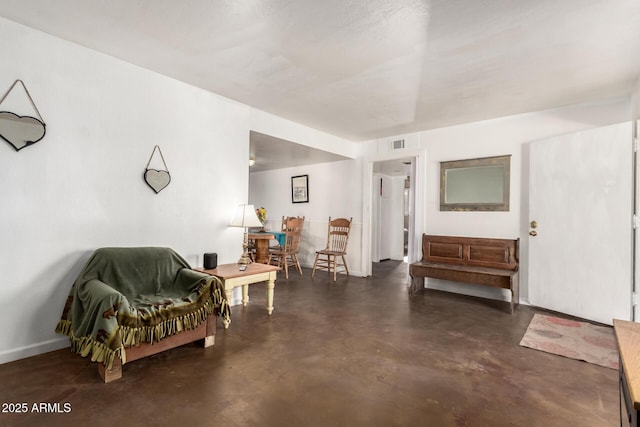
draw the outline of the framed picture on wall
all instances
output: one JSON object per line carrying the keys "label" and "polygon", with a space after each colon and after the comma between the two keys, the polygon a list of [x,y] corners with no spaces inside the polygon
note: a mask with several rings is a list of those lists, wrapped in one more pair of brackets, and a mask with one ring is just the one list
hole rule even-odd
{"label": "framed picture on wall", "polygon": [[292,196],[292,203],[308,203],[309,201],[308,179],[308,175],[301,175],[299,176],[295,176],[291,178]]}

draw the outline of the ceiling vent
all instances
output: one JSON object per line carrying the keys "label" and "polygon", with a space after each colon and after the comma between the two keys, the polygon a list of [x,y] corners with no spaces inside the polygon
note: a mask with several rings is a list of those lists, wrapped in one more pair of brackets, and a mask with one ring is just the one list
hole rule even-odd
{"label": "ceiling vent", "polygon": [[398,149],[403,149],[405,146],[405,140],[403,139],[399,139],[391,142],[391,149],[395,150]]}

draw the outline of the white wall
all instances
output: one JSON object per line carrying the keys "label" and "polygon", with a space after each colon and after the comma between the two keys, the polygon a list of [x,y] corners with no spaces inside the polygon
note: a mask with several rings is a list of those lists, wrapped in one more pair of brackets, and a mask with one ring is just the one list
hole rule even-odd
{"label": "white wall", "polygon": [[[362,161],[358,160],[345,160],[335,162],[262,172],[254,172],[250,174],[249,201],[258,207],[263,205],[267,210],[267,219],[266,228],[274,230],[279,229],[282,216],[305,216],[305,221],[299,255],[299,260],[303,266],[312,267],[315,257],[315,251],[324,248],[327,236],[328,218],[353,217],[351,232],[349,239],[347,261],[350,273],[356,276],[360,276],[362,226],[361,211],[362,211],[361,176]],[[309,175],[309,203],[291,203],[291,176]]]}
{"label": "white wall", "polygon": [[[218,252],[220,263],[235,262],[241,248],[242,230],[227,227],[238,203],[246,203],[248,194],[249,118],[251,110],[246,106],[0,18],[0,47],[3,57],[0,73],[0,90],[3,94],[18,77],[24,81],[47,125],[47,134],[41,142],[17,152],[6,142],[0,140],[0,194],[2,201],[0,212],[0,323],[5,326],[0,337],[0,363],[66,346],[69,339],[54,332],[72,282],[94,249],[104,246],[133,246],[156,245],[173,247],[194,266],[202,265],[202,253],[209,251]],[[141,178],[155,144],[160,145],[171,176],[171,184],[156,195]],[[2,109],[35,115],[19,85],[2,105]]]}
{"label": "white wall", "polygon": [[[432,234],[521,239],[520,265],[521,277],[521,301],[527,302],[528,292],[527,271],[528,243],[528,143],[535,140],[628,120],[630,113],[630,99],[622,98],[595,104],[581,105],[478,122],[421,132],[413,135],[402,135],[413,144],[409,148],[418,145],[427,151],[425,232]],[[440,212],[439,207],[439,162],[444,161],[511,154],[510,212]],[[430,279],[426,286],[449,291],[490,298],[507,300],[510,296],[503,290]],[[389,146],[388,142],[398,137],[391,137],[366,143],[365,154],[380,156]],[[400,155],[402,150],[393,150],[394,155]]]}
{"label": "white wall", "polygon": [[[0,193],[3,202],[0,211],[0,263],[3,283],[0,287],[0,322],[8,326],[0,337],[0,363],[68,346],[68,338],[53,333],[72,283],[94,249],[105,246],[133,246],[156,245],[173,247],[194,266],[201,265],[203,252],[217,251],[220,263],[235,262],[241,250],[242,230],[227,226],[238,204],[248,202],[249,130],[253,130],[356,158],[360,145],[241,104],[85,48],[0,18],[0,49],[3,53],[3,64],[0,68],[0,90],[4,93],[17,78],[24,80],[48,128],[44,140],[17,153],[10,145],[0,140]],[[356,212],[351,242],[355,254],[361,243],[357,214],[360,210],[360,180],[340,182],[343,171],[335,175],[320,165],[303,169],[310,174],[311,203],[299,211],[309,217],[309,253],[325,241],[327,215],[346,216]],[[155,145],[159,144],[172,177],[169,186],[156,195],[143,180],[143,173]],[[19,114],[36,115],[19,85],[2,104],[2,108]],[[290,193],[290,175],[282,187],[286,199]],[[361,168],[359,161],[350,161],[343,169]],[[326,194],[325,183],[338,190]],[[150,167],[162,167],[156,157]],[[281,214],[296,214],[283,208]]]}

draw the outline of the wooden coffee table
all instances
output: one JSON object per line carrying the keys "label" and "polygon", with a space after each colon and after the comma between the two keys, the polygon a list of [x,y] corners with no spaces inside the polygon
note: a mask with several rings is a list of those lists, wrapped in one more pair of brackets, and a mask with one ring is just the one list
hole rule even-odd
{"label": "wooden coffee table", "polygon": [[[274,310],[273,302],[276,274],[281,268],[275,266],[257,263],[248,264],[246,270],[240,271],[240,265],[236,263],[220,265],[215,269],[210,269],[196,268],[195,270],[218,277],[223,283],[228,302],[231,303],[232,297],[232,292],[235,287],[242,286],[242,302],[245,307],[249,301],[248,288],[250,284],[267,281],[267,285],[266,289],[267,295],[267,311],[270,316]],[[228,329],[230,321],[223,321],[224,328]]]}

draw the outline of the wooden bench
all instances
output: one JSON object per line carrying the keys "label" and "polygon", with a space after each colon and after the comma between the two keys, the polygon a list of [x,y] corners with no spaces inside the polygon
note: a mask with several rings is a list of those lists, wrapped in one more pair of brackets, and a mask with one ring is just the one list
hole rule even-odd
{"label": "wooden bench", "polygon": [[414,293],[424,289],[424,277],[489,286],[511,290],[511,314],[519,303],[518,278],[519,256],[519,240],[426,235],[422,238],[423,254],[422,261],[410,265],[411,286],[409,292]]}

